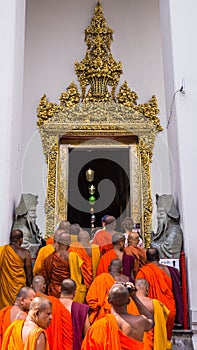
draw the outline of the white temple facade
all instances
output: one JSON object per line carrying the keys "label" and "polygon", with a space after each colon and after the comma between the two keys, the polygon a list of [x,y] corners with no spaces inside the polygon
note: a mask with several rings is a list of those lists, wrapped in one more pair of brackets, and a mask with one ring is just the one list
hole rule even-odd
{"label": "white temple facade", "polygon": [[[146,103],[152,96],[156,94],[160,111],[159,117],[163,130],[157,135],[153,154],[153,161],[151,167],[151,182],[153,203],[155,199],[155,194],[173,194],[181,216],[181,222],[184,238],[184,250],[186,255],[190,328],[194,332],[193,339],[194,349],[197,349],[197,283],[196,270],[197,266],[196,251],[197,239],[195,229],[197,187],[195,177],[197,169],[197,158],[195,153],[197,148],[197,139],[195,132],[197,121],[195,106],[197,95],[197,54],[196,41],[197,23],[196,18],[197,4],[195,0],[183,1],[185,0],[101,0],[107,24],[114,29],[113,42],[111,49],[115,59],[122,62],[123,68],[120,84],[127,80],[130,87],[139,95],[139,103]],[[38,195],[39,199],[37,223],[44,234],[45,228],[45,214],[44,207],[46,191],[46,166],[39,132],[36,124],[37,120],[36,111],[41,96],[46,93],[51,101],[57,102],[60,95],[73,80],[78,85],[74,69],[75,60],[81,61],[85,54],[84,32],[92,17],[97,1],[87,0],[8,0],[0,2],[0,77],[1,122],[0,155],[1,162],[0,207],[1,216],[0,223],[0,245],[6,244],[9,240],[10,229],[13,221],[14,211],[22,193],[33,193]],[[153,230],[156,226],[156,210],[154,204],[153,217]]]}

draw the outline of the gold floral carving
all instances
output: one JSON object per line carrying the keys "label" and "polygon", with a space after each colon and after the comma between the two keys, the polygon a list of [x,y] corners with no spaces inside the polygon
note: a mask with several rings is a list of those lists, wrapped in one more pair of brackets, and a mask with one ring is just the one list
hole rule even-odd
{"label": "gold floral carving", "polygon": [[158,115],[159,111],[156,96],[152,97],[147,103],[137,105],[138,94],[130,89],[126,80],[122,85],[117,94],[116,91],[122,71],[122,63],[114,60],[110,48],[113,37],[113,30],[107,26],[100,1],[98,1],[90,24],[85,31],[85,40],[87,47],[84,59],[80,62],[75,61],[75,71],[80,84],[81,92],[79,92],[76,84],[72,82],[59,98],[60,104],[49,102],[45,93],[41,98],[37,110],[38,119],[37,123],[41,135],[44,153],[48,164],[48,181],[46,207],[47,236],[54,230],[56,218],[66,217],[66,204],[62,202],[64,197],[65,177],[63,183],[61,179],[62,169],[61,165],[62,159],[59,153],[62,138],[72,140],[72,144],[79,144],[84,142],[84,138],[92,138],[94,147],[101,137],[103,144],[110,139],[121,137],[123,144],[129,144],[131,136],[135,135],[138,141],[136,145],[137,165],[136,169],[140,170],[141,177],[134,181],[142,191],[138,200],[134,210],[136,218],[141,216],[141,224],[147,248],[150,244],[150,236],[152,228],[152,208],[151,187],[150,166],[156,134],[162,129]]}

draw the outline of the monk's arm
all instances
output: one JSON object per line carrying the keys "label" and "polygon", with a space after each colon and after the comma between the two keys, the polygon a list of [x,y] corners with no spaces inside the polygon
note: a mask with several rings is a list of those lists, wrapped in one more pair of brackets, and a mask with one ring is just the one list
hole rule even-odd
{"label": "monk's arm", "polygon": [[88,315],[87,315],[84,326],[83,330],[83,334],[84,338],[87,331],[90,326],[90,323]]}
{"label": "monk's arm", "polygon": [[35,350],[44,350],[46,346],[46,340],[44,332],[42,332],[38,337],[37,339],[36,346]]}
{"label": "monk's arm", "polygon": [[141,315],[144,315],[146,318],[143,319],[146,321],[145,327],[145,331],[148,331],[154,327],[154,321],[153,316],[145,306],[138,298],[135,294],[132,293],[131,296],[137,307]]}
{"label": "monk's arm", "polygon": [[26,277],[26,282],[27,286],[31,286],[32,280],[32,275],[33,277],[32,271],[32,267],[31,256],[29,252],[27,251],[26,250],[25,261],[24,259],[25,267],[24,265],[25,269]]}

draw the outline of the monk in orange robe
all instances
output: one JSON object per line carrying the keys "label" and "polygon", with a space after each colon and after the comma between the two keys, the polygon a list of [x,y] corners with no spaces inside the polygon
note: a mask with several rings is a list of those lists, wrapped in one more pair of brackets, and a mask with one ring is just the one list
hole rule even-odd
{"label": "monk in orange robe", "polygon": [[29,252],[25,249],[20,247],[23,241],[23,235],[22,231],[18,230],[12,230],[10,237],[10,244],[0,247],[0,282],[0,309],[1,309],[9,305],[13,305],[15,302],[17,294],[20,289],[26,285],[30,286],[32,278],[32,272],[31,257]]}
{"label": "monk in orange robe", "polygon": [[35,297],[31,303],[29,312],[25,321],[23,320],[13,321],[6,331],[4,335],[1,349],[4,350],[12,349],[21,350],[31,350],[36,348],[38,350],[49,350],[49,346],[45,332],[45,330],[49,325],[52,318],[52,309],[51,302],[47,298],[39,297]]}
{"label": "monk in orange robe", "polygon": [[102,256],[98,265],[97,274],[97,276],[102,273],[106,272],[107,274],[109,265],[112,260],[117,258],[121,260],[122,260],[123,268],[123,274],[126,275],[133,280],[133,269],[134,257],[132,256],[126,255],[124,251],[124,246],[125,238],[123,234],[119,233],[115,233],[112,238],[112,240],[113,248],[107,252]]}
{"label": "monk in orange robe", "polygon": [[78,237],[78,241],[71,243],[70,247],[69,248],[69,252],[74,252],[80,257],[83,262],[82,266],[81,267],[83,278],[84,283],[87,289],[88,290],[93,280],[96,276],[97,269],[100,258],[100,253],[98,245],[95,244],[91,244],[89,238],[89,234],[87,231],[81,230],[79,233]]}
{"label": "monk in orange robe", "polygon": [[64,307],[58,298],[51,296],[46,295],[46,285],[45,280],[43,276],[38,275],[33,278],[32,285],[35,291],[37,296],[41,296],[49,299],[52,305],[52,319],[49,326],[46,330],[47,337],[49,344],[51,350],[56,350],[60,349],[65,350],[72,350],[73,342],[73,335],[72,320],[71,315]]}
{"label": "monk in orange robe", "polygon": [[152,317],[148,311],[139,301],[137,297],[133,294],[133,299],[140,311],[140,316],[135,316],[127,313],[127,306],[129,303],[129,293],[126,287],[120,284],[117,284],[112,287],[109,292],[109,302],[112,308],[111,313],[94,323],[89,329],[82,345],[82,350],[103,350],[107,348],[110,350],[130,350],[128,349],[137,350],[142,350],[144,346],[143,341],[144,332],[150,330],[153,326],[153,321]]}
{"label": "monk in orange robe", "polygon": [[[113,259],[110,264],[108,273],[103,273],[96,277],[92,283],[87,294],[86,299],[87,302],[90,307],[91,312],[90,313],[90,321],[91,325],[94,321],[103,317],[110,312],[111,306],[108,302],[107,296],[110,289],[114,284],[116,282],[128,282],[129,278],[121,273],[122,269],[122,261],[119,259]],[[131,312],[133,305],[129,304],[128,307]],[[131,300],[131,304],[133,304],[132,302]]]}
{"label": "monk in orange robe", "polygon": [[144,334],[144,350],[164,350],[171,349],[169,342],[168,344],[167,335],[166,322],[170,311],[169,311],[165,305],[158,300],[147,297],[149,288],[148,282],[144,279],[136,279],[135,284],[137,290],[136,294],[138,298],[146,307],[150,311],[154,318],[154,328]]}
{"label": "monk in orange robe", "polygon": [[175,298],[173,292],[172,279],[168,270],[167,266],[159,264],[159,251],[155,248],[151,248],[146,251],[147,259],[148,263],[139,269],[136,279],[143,278],[147,280],[149,284],[149,291],[148,296],[153,299],[157,299],[165,305],[170,311],[167,321],[167,337],[170,342],[176,313]]}
{"label": "monk in orange robe", "polygon": [[128,236],[128,245],[125,249],[125,253],[128,255],[135,256],[133,272],[135,278],[140,267],[142,267],[146,262],[146,251],[144,248],[138,247],[140,237],[138,232],[130,232]]}
{"label": "monk in orange robe", "polygon": [[35,296],[35,293],[33,289],[29,287],[25,287],[21,288],[17,295],[16,300],[13,306],[8,306],[0,310],[0,349],[2,348],[1,347],[3,336],[6,330],[13,321],[18,320],[25,320],[27,316],[27,314],[29,310],[30,304],[32,300]]}
{"label": "monk in orange robe", "polygon": [[93,244],[97,244],[98,245],[100,250],[101,256],[111,249],[113,248],[112,241],[112,237],[115,232],[116,222],[116,221],[115,217],[111,216],[107,216],[107,217],[105,220],[105,229],[98,230],[95,235],[92,242]]}

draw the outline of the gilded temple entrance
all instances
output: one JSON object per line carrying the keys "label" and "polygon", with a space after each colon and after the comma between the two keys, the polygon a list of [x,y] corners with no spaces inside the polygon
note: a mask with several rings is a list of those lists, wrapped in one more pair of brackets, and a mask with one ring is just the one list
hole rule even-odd
{"label": "gilded temple entrance", "polygon": [[[126,147],[114,147],[108,148],[104,147],[96,148],[69,148],[68,183],[68,203],[67,218],[71,223],[78,222],[81,227],[90,228],[91,223],[90,220],[91,216],[90,211],[91,207],[94,208],[95,218],[94,227],[98,227],[101,226],[101,218],[107,213],[116,217],[117,219],[117,230],[121,229],[120,221],[126,216],[130,216],[130,172],[129,151],[129,147],[125,146]],[[94,172],[94,181],[88,182],[86,178],[86,171],[91,168]],[[91,196],[89,189],[90,186],[95,186],[95,191],[94,196],[96,200],[92,203],[88,201]]]}
{"label": "gilded temple entrance", "polygon": [[[75,70],[81,90],[73,81],[59,97],[59,104],[48,101],[46,94],[41,97],[37,111],[39,129],[48,168],[45,212],[46,210],[46,237],[52,233],[59,221],[68,218],[75,223],[79,218],[74,219],[75,215],[80,216],[80,225],[83,221],[80,212],[84,212],[84,208],[88,209],[87,190],[87,184],[84,180],[86,166],[95,167],[96,197],[95,205],[100,205],[96,214],[99,222],[94,223],[100,225],[100,217],[109,210],[115,216],[127,215],[132,217],[135,223],[141,223],[141,232],[144,237],[146,247],[150,246],[152,225],[152,206],[150,166],[156,134],[162,130],[159,119],[157,115],[159,111],[156,96],[153,95],[147,103],[137,105],[138,96],[135,91],[131,90],[126,81],[120,86],[118,93],[116,91],[122,72],[122,63],[114,60],[110,48],[113,37],[113,30],[107,26],[100,1],[98,1],[90,24],[85,31],[85,38],[87,49],[84,58],[79,62],[75,61]],[[97,159],[96,163],[91,159],[85,159],[85,153],[93,154]],[[74,165],[84,158],[84,163],[77,172]],[[80,193],[80,201],[73,199],[76,188],[80,188],[76,198]],[[72,156],[77,153],[76,161],[72,162]],[[108,205],[105,196],[108,191],[109,201]],[[103,160],[107,151],[109,160]],[[116,154],[120,154],[119,159],[114,158]],[[106,207],[104,211],[101,196]],[[70,207],[76,207],[77,211],[73,211]],[[84,216],[83,223],[89,218]],[[117,204],[110,208],[111,203]],[[105,175],[102,169],[107,169]],[[112,178],[112,173],[118,174]],[[77,205],[83,207],[77,209]],[[112,199],[114,192],[116,196]],[[108,190],[104,188],[108,185]]]}

